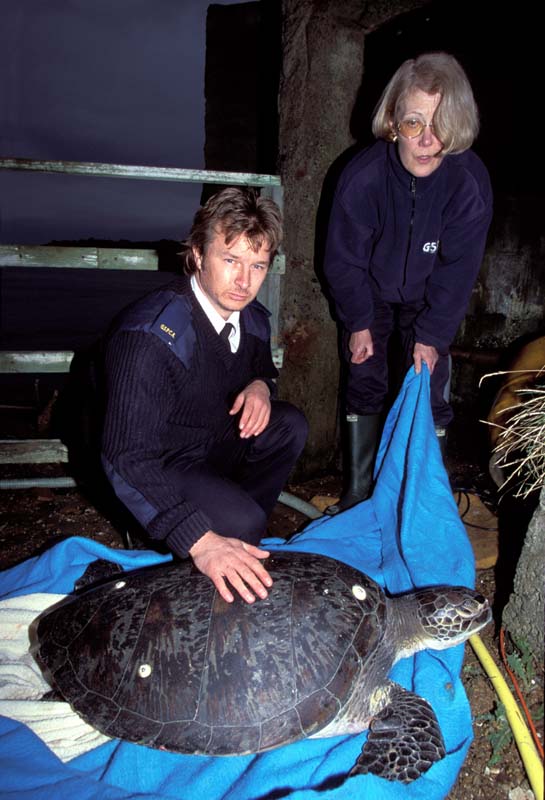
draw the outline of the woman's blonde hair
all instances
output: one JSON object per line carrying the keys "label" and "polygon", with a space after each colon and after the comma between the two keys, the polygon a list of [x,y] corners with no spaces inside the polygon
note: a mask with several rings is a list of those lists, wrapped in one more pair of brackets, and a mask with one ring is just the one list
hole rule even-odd
{"label": "woman's blonde hair", "polygon": [[478,133],[479,127],[478,111],[470,84],[464,70],[455,58],[447,53],[437,52],[423,54],[414,59],[407,60],[400,66],[387,85],[375,109],[372,124],[372,130],[375,137],[394,141],[393,123],[398,122],[401,107],[408,94],[415,90],[420,90],[428,94],[441,94],[441,99],[433,118],[434,133],[443,145],[442,154],[460,153],[470,148]]}

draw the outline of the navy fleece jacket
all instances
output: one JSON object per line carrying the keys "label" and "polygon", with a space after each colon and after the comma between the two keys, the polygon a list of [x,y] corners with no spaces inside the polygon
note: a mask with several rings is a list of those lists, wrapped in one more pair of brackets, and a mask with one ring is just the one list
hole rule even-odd
{"label": "navy fleece jacket", "polygon": [[345,168],[337,186],[329,225],[324,268],[339,320],[350,333],[370,328],[373,320],[373,294],[389,302],[413,302],[425,298],[426,306],[415,322],[416,341],[444,352],[452,341],[465,312],[482,260],[492,213],[492,192],[488,173],[480,159],[470,150],[458,155],[447,155],[437,169],[427,178],[415,178],[403,167],[394,144],[379,141],[359,153]]}

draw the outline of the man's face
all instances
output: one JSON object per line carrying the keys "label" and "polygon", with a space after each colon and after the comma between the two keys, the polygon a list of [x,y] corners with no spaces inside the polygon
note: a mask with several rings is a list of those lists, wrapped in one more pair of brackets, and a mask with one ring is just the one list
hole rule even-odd
{"label": "man's face", "polygon": [[226,245],[224,233],[218,230],[202,256],[194,248],[193,252],[198,269],[196,277],[200,287],[215,308],[224,319],[228,318],[232,312],[241,310],[255,298],[267,274],[270,261],[270,250],[266,241],[258,251],[254,251],[246,237],[242,235]]}

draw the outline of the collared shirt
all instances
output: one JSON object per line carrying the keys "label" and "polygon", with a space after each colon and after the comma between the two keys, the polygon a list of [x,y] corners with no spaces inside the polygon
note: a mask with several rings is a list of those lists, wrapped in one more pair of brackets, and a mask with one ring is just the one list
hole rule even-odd
{"label": "collared shirt", "polygon": [[190,279],[190,284],[198,302],[209,320],[218,334],[222,331],[226,323],[231,323],[233,326],[228,339],[231,350],[231,352],[236,353],[240,343],[240,311],[233,311],[228,318],[224,319],[214,307],[199,285],[194,273]]}

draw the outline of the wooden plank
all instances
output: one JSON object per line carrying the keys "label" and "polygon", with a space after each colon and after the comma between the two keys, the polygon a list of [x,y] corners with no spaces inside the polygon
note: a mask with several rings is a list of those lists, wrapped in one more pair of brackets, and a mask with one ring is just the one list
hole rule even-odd
{"label": "wooden plank", "polygon": [[285,274],[286,264],[286,258],[284,254],[279,253],[275,257],[269,269],[269,274]]}
{"label": "wooden plank", "polygon": [[79,247],[29,246],[13,245],[0,245],[0,266],[7,267],[19,266],[24,267],[69,268],[138,270],[158,270],[158,255],[156,250],[150,249],[134,249]]}
{"label": "wooden plank", "polygon": [[86,175],[94,177],[116,177],[136,179],[170,181],[186,183],[206,183],[232,185],[245,185],[258,187],[281,186],[281,176],[250,173],[226,172],[163,167],[86,162],[58,161],[46,161],[16,158],[1,158],[0,163],[0,168],[14,170],[32,171]]}
{"label": "wooden plank", "polygon": [[[280,253],[275,257],[266,281],[261,289],[259,298],[271,313],[270,321],[271,327],[271,343],[274,363],[279,370],[283,366],[283,349],[278,347],[280,323],[280,276],[285,274],[286,268],[286,259],[284,253]],[[280,185],[261,188],[261,195],[269,198],[275,202],[283,213],[284,203],[283,187]]]}
{"label": "wooden plank", "polygon": [[269,273],[261,287],[257,298],[269,311],[271,315],[269,320],[271,328],[271,344],[274,349],[278,343],[279,313],[280,285],[281,278],[280,274]]}
{"label": "wooden plank", "polygon": [[[158,270],[158,254],[156,250],[150,249],[133,249],[77,247],[24,246],[18,245],[0,245],[0,267],[84,268],[89,269],[150,270]],[[273,260],[269,272],[277,274],[284,274],[286,260],[284,254],[277,254]]]}
{"label": "wooden plank", "polygon": [[272,347],[271,349],[273,362],[277,369],[281,369],[283,365],[284,349],[277,347]]}
{"label": "wooden plank", "polygon": [[[74,351],[54,351],[46,352],[16,351],[0,352],[0,374],[47,373],[69,373]],[[272,346],[273,361],[278,368],[282,367],[283,355],[283,349],[276,347],[274,335],[271,340]]]}
{"label": "wooden plank", "polygon": [[268,197],[277,203],[282,213],[284,213],[284,191],[280,181],[276,184],[270,184],[262,189],[261,195]]}
{"label": "wooden plank", "polygon": [[156,250],[133,249],[97,248],[97,269],[104,269],[139,270],[158,270],[158,254]]}
{"label": "wooden plank", "polygon": [[[47,373],[69,373],[74,351],[56,351],[44,352],[18,351],[0,352],[0,374]],[[271,346],[273,361],[277,368],[282,368],[284,349],[277,346],[277,336],[275,332],[271,332]]]}
{"label": "wooden plank", "polygon": [[29,439],[25,440],[0,440],[0,463],[5,464],[21,464],[64,463],[68,463],[68,454],[66,446],[59,439]]}
{"label": "wooden plank", "polygon": [[65,373],[69,372],[72,359],[74,354],[73,351],[6,351],[0,353],[0,373],[13,373],[17,374],[24,373]]}
{"label": "wooden plank", "polygon": [[46,478],[38,478],[0,479],[0,490],[5,490],[39,488],[45,487],[50,488],[70,488],[78,486],[73,478],[67,476],[57,477],[50,476]]}

